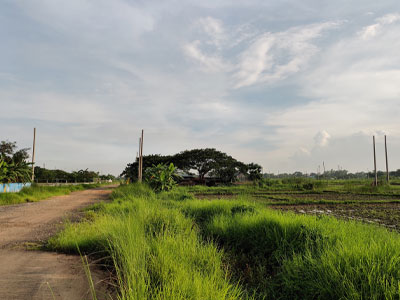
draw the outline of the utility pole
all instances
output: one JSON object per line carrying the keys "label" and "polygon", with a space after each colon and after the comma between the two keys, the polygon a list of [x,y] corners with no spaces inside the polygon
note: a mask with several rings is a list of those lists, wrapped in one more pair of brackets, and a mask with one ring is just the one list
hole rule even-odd
{"label": "utility pole", "polygon": [[141,139],[139,136],[139,150],[137,160],[138,158],[138,182],[142,181],[141,180],[141,168],[140,164],[141,164],[140,158],[141,154],[140,155],[141,143]]}
{"label": "utility pole", "polygon": [[375,140],[375,136],[373,136],[373,146],[374,162],[374,170],[375,174],[374,185],[377,186],[378,184],[377,170],[376,161],[376,153]]}
{"label": "utility pole", "polygon": [[143,176],[143,147],[144,131],[142,128],[141,139],[141,154],[140,158],[141,162],[140,167],[141,165],[141,175],[140,182],[142,182]]}
{"label": "utility pole", "polygon": [[35,160],[35,149],[36,133],[36,128],[34,128],[33,140],[33,144],[32,161],[32,171],[31,180],[33,184],[34,181],[34,170],[35,166],[34,168]]}
{"label": "utility pole", "polygon": [[386,173],[387,176],[386,177],[388,185],[389,183],[389,174],[388,159],[387,144],[387,139],[386,135],[384,136],[385,142],[385,150],[386,166],[386,171],[387,175]]}
{"label": "utility pole", "polygon": [[143,174],[143,141],[144,131],[142,128],[141,136],[139,139],[139,151],[138,168],[138,182],[142,182]]}

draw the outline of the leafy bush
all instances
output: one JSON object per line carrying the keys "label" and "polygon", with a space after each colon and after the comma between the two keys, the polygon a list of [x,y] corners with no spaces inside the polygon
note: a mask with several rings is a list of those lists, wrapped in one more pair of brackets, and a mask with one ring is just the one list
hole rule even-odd
{"label": "leafy bush", "polygon": [[178,175],[176,173],[176,167],[171,163],[169,166],[165,164],[159,164],[149,168],[145,172],[145,179],[151,188],[157,192],[164,191],[168,191],[172,189],[176,185],[176,181],[174,180],[178,178]]}
{"label": "leafy bush", "polygon": [[31,164],[24,161],[16,161],[18,162],[12,161],[7,164],[7,161],[0,157],[0,183],[4,183],[21,182],[23,183],[31,181]]}

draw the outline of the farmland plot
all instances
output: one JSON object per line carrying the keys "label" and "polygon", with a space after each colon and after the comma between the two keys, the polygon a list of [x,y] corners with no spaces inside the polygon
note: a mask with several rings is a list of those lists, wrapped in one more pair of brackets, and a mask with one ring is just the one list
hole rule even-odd
{"label": "farmland plot", "polygon": [[[88,211],[86,221],[82,223],[71,225],[50,241],[48,247],[69,253],[78,251],[77,246],[84,253],[101,253],[109,258],[109,264],[114,267],[120,299],[395,299],[400,297],[400,235],[383,227],[350,220],[346,221],[327,216],[299,214],[272,209],[265,206],[293,209],[292,199],[280,200],[279,207],[275,202],[259,198],[259,194],[282,197],[282,189],[272,190],[249,187],[228,187],[208,188],[202,187],[182,188],[156,194],[144,185],[131,185],[121,187],[114,192],[112,203],[99,205]],[[324,191],[296,191],[292,194],[313,195]],[[195,195],[201,195],[203,199],[196,199]],[[374,198],[366,201],[381,201]],[[227,199],[216,199],[228,195]],[[392,193],[394,199],[398,194]]]}

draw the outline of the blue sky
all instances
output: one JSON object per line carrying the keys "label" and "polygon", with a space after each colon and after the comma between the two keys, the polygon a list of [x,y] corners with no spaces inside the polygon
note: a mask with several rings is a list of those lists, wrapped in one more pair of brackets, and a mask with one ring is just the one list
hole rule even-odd
{"label": "blue sky", "polygon": [[0,139],[16,140],[21,147],[31,147],[32,127],[37,127],[37,164],[72,170],[87,168],[118,174],[135,157],[140,129],[145,129],[144,153],[172,154],[186,149],[215,147],[245,162],[258,162],[269,172],[314,172],[323,160],[328,169],[342,167],[352,171],[372,169],[372,135],[376,134],[378,143],[378,167],[384,169],[383,135],[388,135],[391,170],[400,168],[400,126],[400,3],[396,1],[161,1],[50,0],[14,1],[3,0],[0,4],[0,102],[3,114],[0,120]]}

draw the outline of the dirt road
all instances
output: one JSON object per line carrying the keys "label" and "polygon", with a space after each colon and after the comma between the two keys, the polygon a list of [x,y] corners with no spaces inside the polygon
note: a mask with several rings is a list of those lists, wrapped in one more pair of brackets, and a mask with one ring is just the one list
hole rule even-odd
{"label": "dirt road", "polygon": [[[103,187],[73,193],[69,195],[50,198],[39,202],[8,206],[0,206],[0,299],[12,300],[39,299],[65,299],[72,300],[91,299],[88,282],[79,256],[66,255],[47,252],[26,250],[30,245],[39,244],[46,240],[58,230],[66,218],[76,217],[79,209],[94,203],[108,199],[112,187]],[[96,283],[103,275],[100,271],[93,270],[93,278]],[[101,294],[104,289],[104,284],[98,284],[99,290],[98,299],[107,299]]]}

